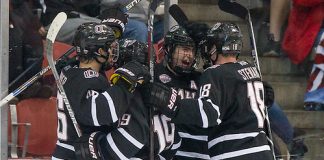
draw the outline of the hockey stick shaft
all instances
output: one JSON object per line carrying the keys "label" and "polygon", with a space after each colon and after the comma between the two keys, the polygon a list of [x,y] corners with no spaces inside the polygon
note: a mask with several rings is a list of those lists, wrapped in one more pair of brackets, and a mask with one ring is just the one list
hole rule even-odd
{"label": "hockey stick shaft", "polygon": [[[17,96],[32,84],[38,79],[42,77],[45,73],[51,69],[50,66],[48,66],[44,68],[28,80],[23,84],[13,91],[0,101],[0,107],[7,103],[15,97]],[[72,47],[66,53],[60,57],[57,61],[66,57],[67,57],[75,51],[75,49],[76,48]]]}
{"label": "hockey stick shaft", "polygon": [[[40,57],[25,70],[21,73],[12,81],[10,83],[7,88],[8,89],[6,89],[1,93],[0,98],[1,98],[6,94],[7,94],[8,91],[11,86],[15,84],[23,77],[31,70],[39,63],[41,62],[43,58],[41,57]],[[2,106],[1,100],[0,102],[0,106]]]}
{"label": "hockey stick shaft", "polygon": [[23,77],[31,70],[44,59],[41,57],[39,57],[36,61],[20,74],[12,81],[11,82],[8,87],[9,88],[16,83]]}
{"label": "hockey stick shaft", "polygon": [[60,12],[54,19],[49,29],[46,39],[46,45],[47,43],[46,50],[46,54],[49,65],[52,70],[57,86],[62,97],[65,105],[68,111],[70,117],[72,121],[74,127],[78,136],[80,137],[82,135],[78,124],[76,120],[75,115],[71,107],[68,99],[65,92],[59,76],[54,63],[53,54],[53,45],[55,41],[55,39],[60,29],[63,25],[65,22],[67,18],[67,16],[64,12]]}
{"label": "hockey stick shaft", "polygon": [[258,56],[256,43],[255,38],[254,29],[253,31],[253,26],[250,13],[248,10],[248,19],[250,31],[252,40],[253,49],[251,53],[253,58],[254,58],[254,63],[257,68],[258,69],[260,74],[260,78],[262,79],[262,77],[259,61]]}
{"label": "hockey stick shaft", "polygon": [[177,4],[174,4],[170,6],[169,11],[170,14],[180,26],[185,27],[186,25],[189,21],[188,17],[186,15],[183,11]]}
{"label": "hockey stick shaft", "polygon": [[[148,46],[149,62],[149,66],[151,78],[151,82],[155,81],[154,80],[154,67],[155,59],[153,43],[153,30],[154,16],[156,9],[160,3],[161,2],[163,2],[160,0],[154,0],[150,3],[149,7],[148,18]],[[150,137],[149,141],[150,143],[150,147],[149,156],[150,160],[154,160],[154,120],[153,118],[154,112],[153,108],[150,108],[149,112],[150,122]]]}

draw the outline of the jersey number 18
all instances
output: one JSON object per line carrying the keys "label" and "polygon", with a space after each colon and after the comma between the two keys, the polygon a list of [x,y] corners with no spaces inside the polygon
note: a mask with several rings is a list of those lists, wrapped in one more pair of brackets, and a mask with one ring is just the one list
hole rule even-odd
{"label": "jersey number 18", "polygon": [[250,105],[252,110],[256,116],[258,121],[258,126],[259,128],[263,128],[264,127],[265,113],[265,112],[264,95],[263,83],[259,81],[254,81],[256,82],[247,82],[248,97],[250,101]]}

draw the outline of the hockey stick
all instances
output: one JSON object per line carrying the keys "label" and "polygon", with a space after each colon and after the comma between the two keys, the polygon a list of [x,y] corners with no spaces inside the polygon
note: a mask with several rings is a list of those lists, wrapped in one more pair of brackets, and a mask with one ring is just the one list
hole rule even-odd
{"label": "hockey stick", "polygon": [[[1,93],[0,98],[1,98],[6,94],[7,94],[8,91],[10,87],[16,83],[23,77],[31,70],[39,63],[42,61],[42,57],[40,57],[34,62],[26,69],[21,73],[12,81],[11,81],[6,90],[5,90]],[[1,100],[0,102],[0,106],[2,106]]]}
{"label": "hockey stick", "polygon": [[170,14],[175,20],[179,25],[180,26],[185,27],[189,21],[188,17],[187,17],[183,11],[177,4],[174,4],[169,7],[169,12]]}
{"label": "hockey stick", "polygon": [[60,12],[54,19],[48,31],[46,39],[46,54],[49,65],[52,70],[54,77],[58,87],[59,91],[62,96],[64,102],[68,111],[70,117],[73,123],[73,124],[78,136],[80,137],[81,136],[81,132],[77,122],[75,118],[74,113],[71,107],[66,95],[62,84],[54,63],[53,54],[53,45],[55,41],[55,39],[60,29],[63,25],[65,22],[67,18],[67,16],[64,12]]}
{"label": "hockey stick", "polygon": [[[245,7],[238,3],[234,1],[228,0],[219,0],[218,4],[219,8],[225,12],[232,14],[241,18],[245,20],[247,19],[249,24],[250,36],[252,40],[253,46],[251,54],[254,60],[254,64],[257,68],[259,72],[261,80],[262,80],[262,77],[260,68],[259,63],[257,50],[256,46],[255,37],[253,29],[253,26],[249,10]],[[265,116],[268,133],[267,133],[270,140],[272,152],[273,152],[273,156],[275,157],[273,140],[272,135],[272,133],[269,120],[267,108],[265,106],[265,112],[266,118]]]}
{"label": "hockey stick", "polygon": [[125,5],[125,12],[129,11],[129,10],[141,1],[142,0],[133,0],[129,2]]}
{"label": "hockey stick", "polygon": [[[23,84],[20,86],[15,90],[9,94],[4,98],[0,101],[0,107],[7,103],[15,97],[17,96],[31,85],[38,79],[42,77],[45,73],[51,69],[50,66],[48,66],[44,68],[36,74]],[[67,57],[75,51],[75,49],[76,48],[72,47],[63,55],[56,61],[58,61]]]}
{"label": "hockey stick", "polygon": [[34,62],[26,69],[13,80],[8,86],[8,88],[9,88],[16,83],[23,77],[38,64],[41,62],[42,62],[43,58],[44,57],[38,57],[40,58],[36,58],[38,59]]}
{"label": "hockey stick", "polygon": [[225,12],[232,14],[241,18],[248,21],[249,25],[250,36],[252,41],[252,50],[251,54],[253,58],[254,62],[254,64],[257,68],[260,74],[261,80],[262,78],[262,76],[259,63],[257,50],[256,45],[255,37],[253,29],[253,26],[249,10],[245,7],[238,3],[234,1],[228,0],[219,0],[218,4],[219,8]]}
{"label": "hockey stick", "polygon": [[[162,1],[163,0],[152,0],[150,3],[149,7],[148,18],[148,42],[149,66],[151,78],[151,82],[155,81],[154,80],[154,67],[155,59],[153,43],[153,31],[154,15],[157,8]],[[152,108],[151,107],[149,111],[150,123],[150,151],[149,156],[150,160],[154,160],[154,118],[153,120],[154,109]]]}

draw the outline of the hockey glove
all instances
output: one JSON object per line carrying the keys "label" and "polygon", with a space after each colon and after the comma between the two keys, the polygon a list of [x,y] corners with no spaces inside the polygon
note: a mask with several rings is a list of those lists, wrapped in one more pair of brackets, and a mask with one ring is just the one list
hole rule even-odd
{"label": "hockey glove", "polygon": [[73,66],[78,64],[78,62],[76,58],[76,57],[69,58],[67,57],[65,58],[60,59],[56,62],[55,66],[58,73],[59,73],[59,75],[62,70],[63,69],[67,66]]}
{"label": "hockey glove", "polygon": [[267,107],[271,107],[273,105],[275,97],[273,88],[272,87],[268,82],[264,81],[263,82],[264,89],[265,99],[265,104]]}
{"label": "hockey glove", "polygon": [[91,135],[87,134],[83,135],[79,138],[77,140],[74,144],[76,159],[79,160],[86,160],[84,159],[91,160],[105,160],[109,158],[106,158],[108,153],[104,153],[108,150],[107,146],[109,145],[107,140],[106,138],[106,134],[105,134],[102,132],[94,132],[90,134]]}
{"label": "hockey glove", "polygon": [[119,5],[114,5],[109,8],[105,9],[99,16],[99,20],[100,18],[102,21],[101,23],[105,24],[113,29],[115,33],[115,36],[117,39],[120,38],[123,33],[125,29],[125,25],[127,24],[128,20],[128,14],[124,13],[122,10]]}
{"label": "hockey glove", "polygon": [[142,93],[143,97],[143,100],[146,106],[151,107],[155,107],[159,110],[160,110],[162,114],[166,115],[167,117],[172,118],[176,115],[177,111],[177,102],[180,98],[176,90],[168,87],[160,83],[152,83],[145,85],[145,86]]}
{"label": "hockey glove", "polygon": [[136,61],[132,61],[128,63],[127,63],[123,66],[117,69],[114,74],[110,77],[110,81],[115,85],[118,85],[127,89],[128,91],[133,92],[137,86],[143,84],[147,82],[151,79],[148,68],[144,65]]}

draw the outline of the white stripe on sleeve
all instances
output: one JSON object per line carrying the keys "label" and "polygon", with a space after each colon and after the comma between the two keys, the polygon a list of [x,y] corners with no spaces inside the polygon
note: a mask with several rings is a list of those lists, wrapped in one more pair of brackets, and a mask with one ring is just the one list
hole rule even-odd
{"label": "white stripe on sleeve", "polygon": [[138,141],[133,137],[126,131],[122,128],[118,128],[118,131],[129,141],[135,146],[140,149],[145,145],[143,144]]}
{"label": "white stripe on sleeve", "polygon": [[207,128],[208,126],[208,119],[206,114],[203,108],[203,104],[200,97],[199,99],[198,97],[198,100],[199,108],[202,120],[203,126],[203,128]]}
{"label": "white stripe on sleeve", "polygon": [[217,123],[218,125],[222,122],[220,118],[219,120],[219,118],[221,114],[219,110],[219,106],[215,105],[217,104],[211,103],[213,102],[209,99],[206,101],[209,102],[217,112],[218,114]]}
{"label": "white stripe on sleeve", "polygon": [[114,141],[111,135],[112,134],[108,134],[107,136],[107,140],[109,144],[112,149],[117,155],[121,160],[128,159],[124,154],[123,156],[123,153],[119,150]]}
{"label": "white stripe on sleeve", "polygon": [[116,112],[114,103],[110,95],[106,92],[103,93],[103,94],[106,98],[108,102],[110,110],[111,115],[113,122],[114,122],[118,121],[118,117]]}
{"label": "white stripe on sleeve", "polygon": [[225,153],[212,157],[211,160],[227,159],[228,158],[237,157],[248,154],[260,152],[268,150],[270,150],[270,149],[269,145],[262,145],[264,146],[254,147],[253,147],[246,149],[230,152]]}
{"label": "white stripe on sleeve", "polygon": [[94,126],[100,126],[97,118],[97,112],[96,107],[97,109],[96,104],[96,99],[98,96],[98,94],[97,94],[93,96],[92,95],[91,104],[91,109],[92,121],[93,119]]}

